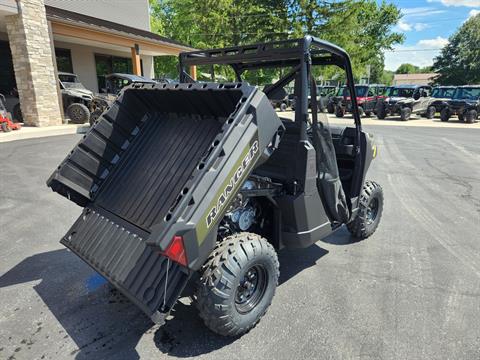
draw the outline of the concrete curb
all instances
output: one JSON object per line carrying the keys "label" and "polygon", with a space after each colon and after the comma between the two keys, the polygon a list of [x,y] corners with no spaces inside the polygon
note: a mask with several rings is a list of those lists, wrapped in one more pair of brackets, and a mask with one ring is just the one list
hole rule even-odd
{"label": "concrete curb", "polygon": [[0,132],[0,143],[29,139],[45,137],[54,136],[74,134],[82,134],[86,132],[89,128],[89,124],[67,124],[69,125],[64,125],[44,127],[23,127],[19,130],[15,130],[7,133]]}

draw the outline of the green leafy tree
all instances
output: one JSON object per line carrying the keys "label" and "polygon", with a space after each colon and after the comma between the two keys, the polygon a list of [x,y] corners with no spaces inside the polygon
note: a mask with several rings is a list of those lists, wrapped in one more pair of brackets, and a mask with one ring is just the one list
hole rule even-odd
{"label": "green leafy tree", "polygon": [[420,72],[420,68],[417,66],[407,63],[403,64],[401,64],[395,72],[397,74],[413,74],[418,73]]}
{"label": "green leafy tree", "polygon": [[442,50],[440,54],[434,61],[433,69],[439,76],[435,79],[436,84],[449,85],[476,84],[480,83],[480,14],[471,18],[462,25],[455,34],[449,38],[449,42]]}
{"label": "green leafy tree", "polygon": [[[396,44],[403,41],[403,35],[393,32],[392,28],[397,23],[401,16],[400,10],[394,5],[385,2],[379,3],[375,0],[340,0],[336,1],[314,0],[170,0],[151,0],[152,29],[167,37],[175,39],[196,48],[220,47],[300,37],[307,33],[332,42],[346,49],[351,56],[355,77],[359,79],[366,76],[366,69],[369,64],[375,78],[381,78],[383,69],[383,51],[391,48]],[[156,70],[169,75],[176,71],[174,60],[157,57],[156,62]],[[270,71],[261,71],[254,74],[247,74],[247,79],[257,82],[267,82],[280,74]],[[333,67],[322,70],[316,70],[316,75],[325,78],[341,78],[343,72]]]}

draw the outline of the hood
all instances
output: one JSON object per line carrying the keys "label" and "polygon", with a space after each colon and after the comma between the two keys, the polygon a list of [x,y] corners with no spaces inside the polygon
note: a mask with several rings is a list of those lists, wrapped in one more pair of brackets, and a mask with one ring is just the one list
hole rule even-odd
{"label": "hood", "polygon": [[477,105],[477,101],[475,100],[459,99],[455,99],[457,100],[450,100],[448,103],[453,106],[475,106]]}
{"label": "hood", "polygon": [[63,90],[63,92],[71,96],[84,97],[88,97],[92,98],[93,96],[93,92],[87,89],[79,89],[69,88],[71,89],[67,89]]}
{"label": "hood", "polygon": [[389,104],[395,104],[400,101],[408,99],[409,98],[401,97],[387,97],[385,101]]}

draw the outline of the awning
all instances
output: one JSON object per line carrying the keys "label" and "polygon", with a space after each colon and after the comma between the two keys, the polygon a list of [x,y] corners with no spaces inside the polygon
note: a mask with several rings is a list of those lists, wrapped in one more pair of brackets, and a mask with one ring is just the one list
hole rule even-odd
{"label": "awning", "polygon": [[45,5],[47,18],[51,23],[54,36],[61,39],[76,39],[82,43],[97,46],[104,44],[115,47],[128,48],[137,48],[144,54],[157,56],[160,55],[177,55],[181,52],[194,50],[193,48],[176,41],[151,32],[108,21],[93,17]]}

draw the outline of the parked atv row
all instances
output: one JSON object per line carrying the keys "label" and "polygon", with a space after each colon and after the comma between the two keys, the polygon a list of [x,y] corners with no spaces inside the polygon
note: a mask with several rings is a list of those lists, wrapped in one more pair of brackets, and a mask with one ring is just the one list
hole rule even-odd
{"label": "parked atv row", "polygon": [[[419,115],[431,120],[439,112],[442,121],[448,121],[452,115],[458,115],[459,120],[471,123],[476,121],[480,113],[480,85],[473,85],[456,87],[452,86],[440,86],[433,88],[427,85],[400,85],[386,88],[382,85],[355,85],[360,115],[369,116],[374,112],[378,119],[385,119],[390,116],[399,116],[402,121],[408,121],[412,115]],[[343,117],[346,113],[351,112],[351,100],[347,89],[343,86],[330,101],[330,106],[334,111],[337,117]]]}

